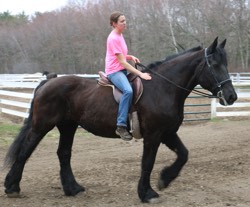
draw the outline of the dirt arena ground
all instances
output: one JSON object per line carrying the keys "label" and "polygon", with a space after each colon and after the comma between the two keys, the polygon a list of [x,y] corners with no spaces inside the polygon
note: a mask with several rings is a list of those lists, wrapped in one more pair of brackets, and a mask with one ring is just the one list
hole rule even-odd
{"label": "dirt arena ground", "polygon": [[[156,188],[159,172],[165,166],[173,162],[175,155],[164,146],[160,147],[151,179],[152,187],[160,193],[161,202],[157,204],[142,204],[137,195],[137,185],[140,173],[140,164],[142,152],[142,140],[126,142],[120,140],[104,139],[92,135],[79,128],[73,147],[72,166],[77,181],[86,188],[86,192],[80,194],[75,197],[64,197],[59,178],[59,166],[56,154],[58,140],[55,134],[46,136],[31,157],[26,166],[21,184],[21,198],[7,198],[4,192],[3,181],[8,170],[1,169],[0,178],[0,207],[143,207],[147,206],[158,207],[224,207],[228,206],[237,207],[250,207],[250,119],[243,120],[207,122],[194,125],[185,125],[180,128],[179,134],[190,152],[189,160],[180,175],[169,188],[159,192]],[[0,160],[3,161],[8,146],[1,145],[0,150]]]}

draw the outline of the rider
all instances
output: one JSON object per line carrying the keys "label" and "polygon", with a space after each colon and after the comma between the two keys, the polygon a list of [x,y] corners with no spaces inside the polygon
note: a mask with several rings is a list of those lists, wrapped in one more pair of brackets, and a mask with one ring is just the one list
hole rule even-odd
{"label": "rider", "polygon": [[128,132],[127,127],[128,112],[132,101],[133,93],[132,88],[127,78],[127,71],[134,74],[145,80],[151,80],[151,76],[147,73],[143,73],[135,68],[126,61],[131,60],[136,63],[141,61],[133,55],[128,55],[128,51],[127,46],[122,33],[126,27],[126,19],[123,13],[116,11],[111,14],[110,19],[110,24],[113,28],[107,39],[107,45],[105,63],[105,72],[110,80],[118,89],[122,91],[123,94],[121,99],[119,105],[117,120],[117,125],[116,134],[120,136],[123,140],[128,141],[132,139],[132,135]]}

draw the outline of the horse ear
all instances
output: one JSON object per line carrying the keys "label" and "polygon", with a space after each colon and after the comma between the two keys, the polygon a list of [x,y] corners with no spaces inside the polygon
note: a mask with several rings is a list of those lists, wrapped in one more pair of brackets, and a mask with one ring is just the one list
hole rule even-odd
{"label": "horse ear", "polygon": [[214,53],[218,43],[218,37],[216,37],[214,41],[207,49],[207,53],[210,54]]}
{"label": "horse ear", "polygon": [[224,48],[226,43],[227,39],[226,39],[220,43],[218,47],[223,48]]}

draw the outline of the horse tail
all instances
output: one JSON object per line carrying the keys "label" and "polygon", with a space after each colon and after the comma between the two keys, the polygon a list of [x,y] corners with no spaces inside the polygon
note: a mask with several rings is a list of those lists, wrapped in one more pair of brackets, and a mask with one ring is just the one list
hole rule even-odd
{"label": "horse tail", "polygon": [[[4,164],[4,168],[6,168],[12,166],[16,160],[19,154],[22,147],[23,147],[22,145],[24,141],[29,133],[31,129],[32,123],[33,111],[34,97],[31,101],[31,105],[29,111],[29,116],[24,121],[24,123],[19,133],[15,138],[13,142],[9,148],[7,153],[5,157]],[[35,94],[37,90],[47,82],[47,80],[42,80],[39,85],[35,88],[34,92],[34,96],[35,98]]]}

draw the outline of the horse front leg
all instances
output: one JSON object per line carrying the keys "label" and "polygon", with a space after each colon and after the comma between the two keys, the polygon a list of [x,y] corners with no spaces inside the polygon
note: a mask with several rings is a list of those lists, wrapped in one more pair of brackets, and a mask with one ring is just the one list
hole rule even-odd
{"label": "horse front leg", "polygon": [[57,126],[59,130],[60,134],[60,139],[59,146],[57,152],[58,157],[60,162],[60,175],[61,181],[65,195],[70,196],[74,196],[80,192],[85,190],[85,188],[79,185],[76,181],[73,173],[72,170],[70,162],[71,160],[71,154],[74,137],[75,132],[78,126],[77,124],[73,123],[65,123]]}
{"label": "horse front leg", "polygon": [[169,185],[179,174],[181,170],[186,163],[188,159],[188,151],[187,149],[182,142],[177,134],[172,135],[174,136],[168,137],[163,143],[170,149],[176,153],[177,157],[174,163],[170,166],[164,168],[161,172],[160,177],[158,182],[158,186],[159,190],[161,190],[169,186]]}
{"label": "horse front leg", "polygon": [[144,138],[143,152],[141,168],[141,176],[138,185],[138,195],[142,202],[145,203],[152,203],[156,202],[156,201],[159,196],[159,194],[155,192],[152,188],[150,184],[150,178],[151,174],[155,161],[156,156],[159,146],[160,142],[159,144],[153,144],[144,140],[146,139]]}

